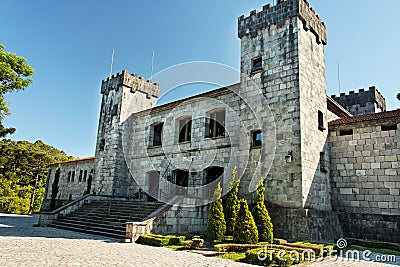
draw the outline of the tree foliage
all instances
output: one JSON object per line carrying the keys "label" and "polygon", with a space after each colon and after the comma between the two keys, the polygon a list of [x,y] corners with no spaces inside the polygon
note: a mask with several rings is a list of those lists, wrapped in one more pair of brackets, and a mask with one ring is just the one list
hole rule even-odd
{"label": "tree foliage", "polygon": [[68,157],[65,153],[40,141],[33,143],[25,141],[15,141],[4,139],[0,141],[0,212],[25,214],[39,211],[43,199],[47,176],[48,165],[51,163],[72,159],[72,157]]}
{"label": "tree foliage", "polygon": [[258,231],[252,215],[249,210],[247,202],[245,199],[241,199],[240,202],[239,211],[237,217],[238,219],[236,220],[234,233],[233,234],[233,239],[235,243],[250,244],[254,244],[258,242]]}
{"label": "tree foliage", "polygon": [[207,236],[208,240],[212,241],[215,240],[223,240],[226,230],[226,224],[223,211],[222,198],[221,200],[222,189],[220,183],[218,183],[218,185],[216,189],[215,189],[213,201],[210,205],[209,209],[209,213],[207,227]]}
{"label": "tree foliage", "polygon": [[258,231],[259,242],[268,242],[272,244],[273,240],[273,225],[267,209],[265,205],[265,191],[264,178],[261,178],[257,188],[256,195],[256,203],[253,208],[252,212]]}
{"label": "tree foliage", "polygon": [[238,192],[239,188],[240,180],[236,181],[236,178],[237,168],[235,167],[232,173],[230,180],[228,190],[230,191],[227,193],[226,204],[224,210],[225,219],[226,223],[226,235],[230,236],[233,235],[234,231],[235,222],[237,217],[237,214],[239,209],[239,205]]}
{"label": "tree foliage", "polygon": [[20,90],[24,90],[31,85],[33,81],[31,77],[34,73],[34,71],[31,66],[28,65],[26,59],[15,54],[6,52],[4,50],[4,46],[0,44],[0,137],[4,137],[8,134],[15,132],[15,128],[6,128],[2,125],[2,121],[7,114],[9,114],[9,109],[5,101],[4,95],[9,92]]}
{"label": "tree foliage", "polygon": [[397,98],[400,102],[400,93],[397,94]]}

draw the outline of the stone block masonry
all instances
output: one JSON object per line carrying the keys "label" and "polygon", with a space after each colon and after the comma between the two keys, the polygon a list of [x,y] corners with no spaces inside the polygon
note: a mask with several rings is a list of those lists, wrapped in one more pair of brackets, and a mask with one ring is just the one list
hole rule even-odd
{"label": "stone block masonry", "polygon": [[396,242],[400,242],[400,225],[399,221],[400,211],[400,196],[399,192],[400,184],[400,170],[399,166],[400,154],[400,131],[400,118],[397,116],[352,123],[336,124],[332,122],[329,140],[331,164],[331,173],[332,191],[335,209],[339,212],[342,226],[346,236],[361,238],[375,239]]}

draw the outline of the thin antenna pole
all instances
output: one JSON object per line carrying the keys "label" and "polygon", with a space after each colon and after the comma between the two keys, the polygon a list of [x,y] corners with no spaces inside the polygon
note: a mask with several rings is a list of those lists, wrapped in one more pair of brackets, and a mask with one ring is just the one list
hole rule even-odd
{"label": "thin antenna pole", "polygon": [[110,73],[109,77],[111,78],[113,69],[114,57],[114,47],[112,50],[112,55],[110,69]]}
{"label": "thin antenna pole", "polygon": [[339,62],[337,63],[338,69],[338,81],[339,89],[339,93],[341,93],[341,88],[340,73],[340,66]]}
{"label": "thin antenna pole", "polygon": [[150,80],[152,80],[153,73],[154,67],[154,59],[155,53],[153,48],[152,54],[152,58],[151,73]]}

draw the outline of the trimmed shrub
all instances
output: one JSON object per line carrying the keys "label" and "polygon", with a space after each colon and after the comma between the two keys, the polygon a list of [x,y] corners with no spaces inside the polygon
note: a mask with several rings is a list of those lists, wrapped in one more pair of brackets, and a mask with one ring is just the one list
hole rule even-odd
{"label": "trimmed shrub", "polygon": [[141,235],[136,242],[136,243],[146,245],[155,246],[159,247],[171,245],[178,245],[182,243],[186,238],[185,236],[181,236],[167,235],[167,236],[151,234],[146,234],[148,235]]}
{"label": "trimmed shrub", "polygon": [[247,200],[241,198],[240,202],[240,206],[235,225],[235,230],[233,235],[233,239],[235,243],[250,244],[256,244],[258,241],[258,231],[252,215],[248,208]]}
{"label": "trimmed shrub", "polygon": [[209,241],[217,240],[223,240],[225,234],[226,228],[226,224],[223,211],[222,198],[221,200],[222,189],[220,183],[218,183],[218,185],[214,193],[214,197],[213,200],[214,200],[210,205],[209,209],[209,213],[207,227],[207,231],[206,235]]}
{"label": "trimmed shrub", "polygon": [[194,238],[191,240],[181,242],[182,247],[185,249],[198,249],[202,247],[204,243],[204,240],[199,238]]}
{"label": "trimmed shrub", "polygon": [[259,265],[264,266],[269,266],[273,265],[277,266],[284,267],[290,266],[296,262],[291,258],[289,254],[285,254],[283,255],[277,250],[267,250],[264,248],[260,248],[262,249],[256,249],[250,250],[245,253],[245,257],[242,261],[247,263]]}
{"label": "trimmed shrub", "polygon": [[253,208],[252,213],[257,227],[258,233],[258,237],[260,242],[267,242],[272,244],[273,240],[273,225],[267,209],[265,205],[265,191],[264,178],[261,178],[257,188],[256,195],[256,204]]}
{"label": "trimmed shrub", "polygon": [[226,235],[233,235],[235,223],[237,215],[239,208],[238,189],[239,189],[240,180],[236,181],[236,178],[237,168],[236,166],[232,172],[232,174],[230,180],[228,189],[229,191],[227,194],[226,202],[224,210],[224,214],[226,223]]}
{"label": "trimmed shrub", "polygon": [[383,249],[388,249],[400,252],[400,244],[398,243],[394,243],[378,241],[367,240],[351,238],[346,238],[346,239],[350,246],[351,245],[356,245],[364,247]]}
{"label": "trimmed shrub", "polygon": [[232,252],[243,253],[247,251],[253,249],[266,247],[264,245],[250,244],[217,244],[219,245],[214,245],[214,249],[218,252],[225,252],[230,253]]}

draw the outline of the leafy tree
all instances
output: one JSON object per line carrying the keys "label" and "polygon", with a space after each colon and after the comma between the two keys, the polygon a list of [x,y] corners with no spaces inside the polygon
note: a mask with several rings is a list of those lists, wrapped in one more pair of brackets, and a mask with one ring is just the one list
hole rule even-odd
{"label": "leafy tree", "polygon": [[24,214],[32,212],[39,212],[44,194],[45,186],[47,178],[48,165],[52,163],[72,159],[72,157],[68,157],[65,153],[53,147],[47,145],[40,141],[33,143],[25,141],[15,141],[4,139],[0,141],[0,212],[11,213],[20,213]]}
{"label": "leafy tree", "polygon": [[60,170],[60,165],[56,170],[55,177],[52,186],[51,200],[50,205],[50,209],[53,210],[56,208],[56,200],[59,190],[59,186]]}
{"label": "leafy tree", "polygon": [[218,185],[216,189],[215,190],[213,200],[214,200],[210,205],[209,209],[209,213],[207,227],[207,237],[210,241],[217,240],[223,240],[226,230],[226,224],[223,211],[222,198],[221,200],[222,189],[220,183],[218,183]]}
{"label": "leafy tree", "polygon": [[262,242],[267,242],[272,244],[273,240],[273,225],[267,209],[265,203],[265,191],[264,178],[262,177],[259,182],[256,193],[256,204],[253,208],[252,212],[256,225],[257,225],[259,241]]}
{"label": "leafy tree", "polygon": [[234,228],[237,215],[239,208],[238,190],[239,188],[240,180],[236,181],[236,178],[237,168],[235,167],[232,173],[230,180],[228,189],[229,191],[227,195],[225,209],[224,207],[224,212],[226,223],[226,235],[232,236],[234,232]]}
{"label": "leafy tree", "polygon": [[245,199],[240,199],[240,206],[235,225],[235,230],[233,234],[233,239],[235,243],[254,244],[258,242],[258,231],[252,215],[249,210],[247,202]]}
{"label": "leafy tree", "polygon": [[6,128],[2,125],[2,121],[7,114],[9,114],[9,109],[6,103],[4,98],[4,94],[15,91],[20,90],[25,90],[33,81],[30,77],[35,73],[31,66],[28,65],[26,59],[15,54],[6,52],[4,50],[4,46],[0,44],[0,137],[4,137],[8,134],[15,132],[15,128]]}
{"label": "leafy tree", "polygon": [[400,102],[400,93],[397,94],[397,98]]}

